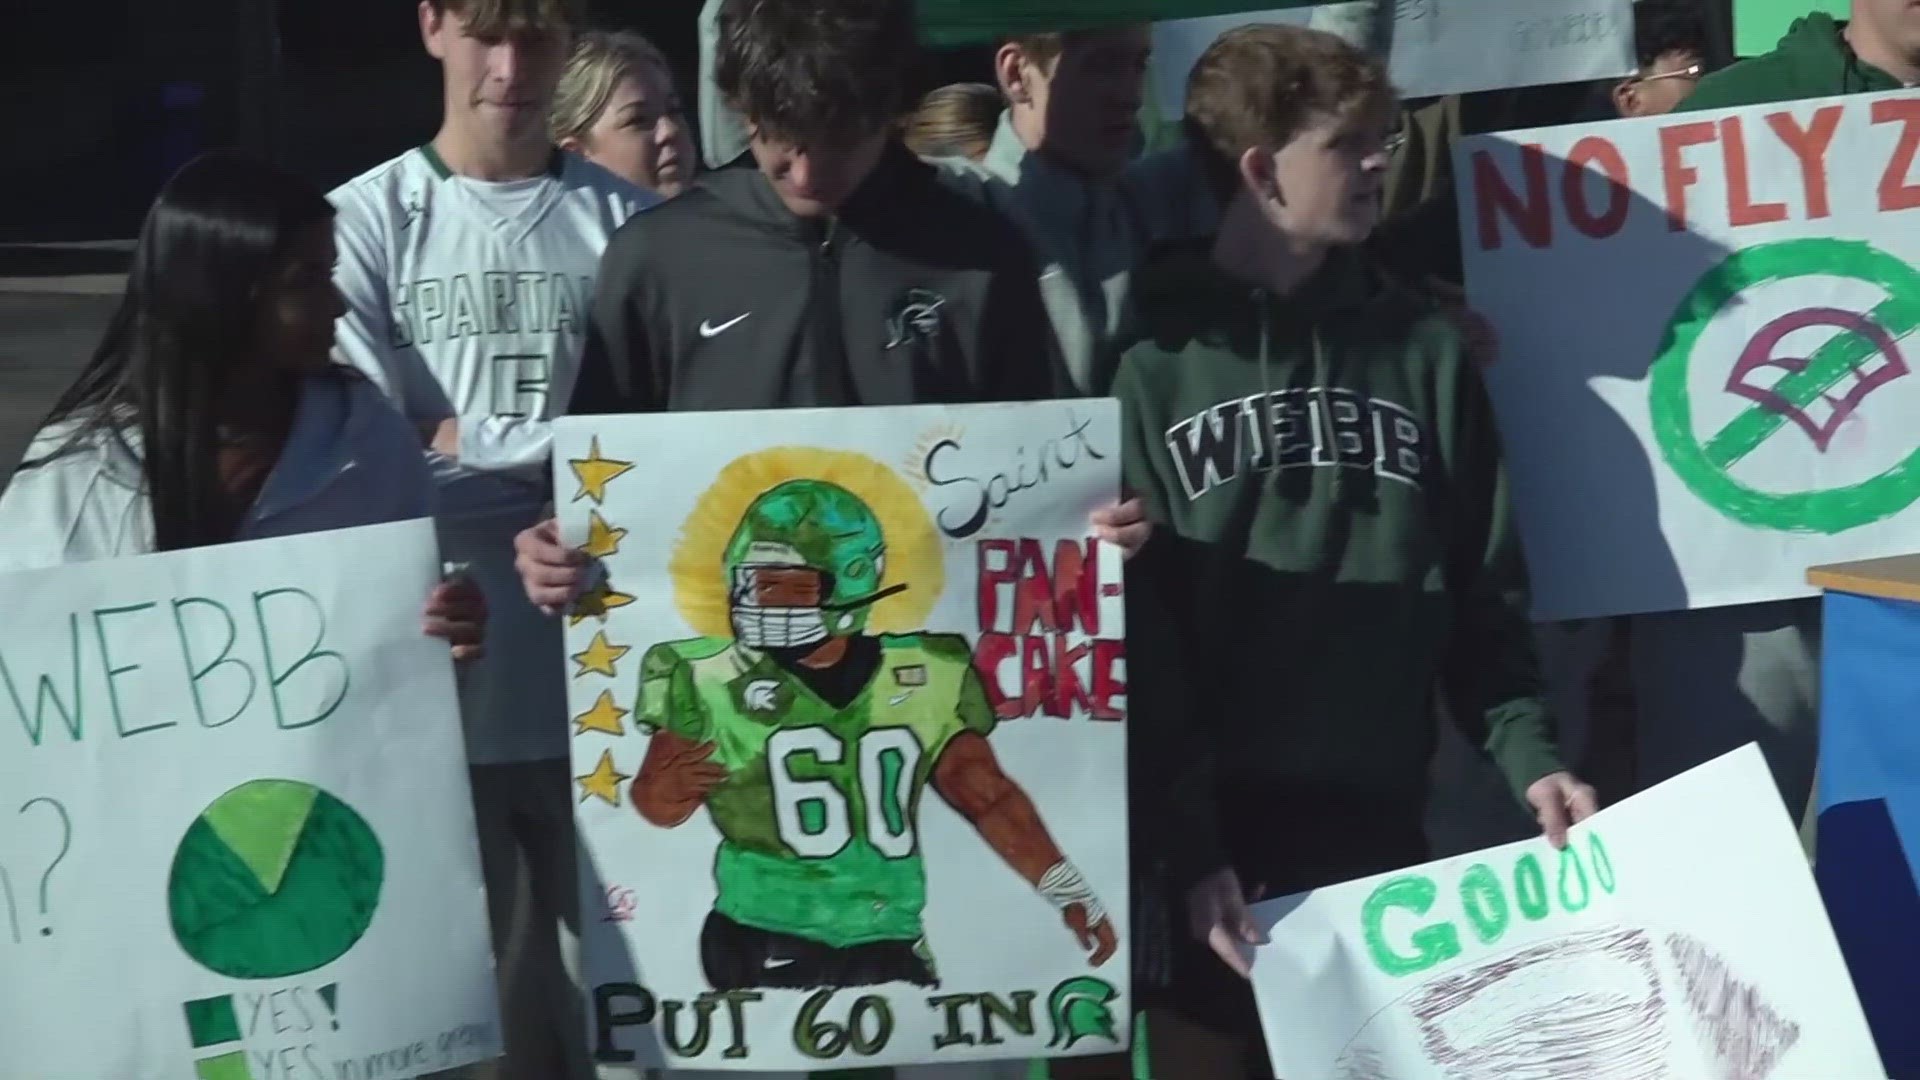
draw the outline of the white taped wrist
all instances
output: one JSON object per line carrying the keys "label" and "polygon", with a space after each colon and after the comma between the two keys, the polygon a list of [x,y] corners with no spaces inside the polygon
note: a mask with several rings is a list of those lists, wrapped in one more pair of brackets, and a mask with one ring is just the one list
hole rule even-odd
{"label": "white taped wrist", "polygon": [[1038,884],[1038,892],[1057,908],[1063,911],[1072,905],[1079,905],[1085,910],[1088,926],[1094,926],[1107,920],[1107,914],[1081,873],[1069,862],[1063,859],[1045,872]]}

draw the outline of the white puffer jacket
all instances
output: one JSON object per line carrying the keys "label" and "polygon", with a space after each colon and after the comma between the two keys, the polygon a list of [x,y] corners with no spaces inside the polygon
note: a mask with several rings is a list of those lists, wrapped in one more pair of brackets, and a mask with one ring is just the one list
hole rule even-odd
{"label": "white puffer jacket", "polygon": [[[238,540],[261,539],[421,518],[432,515],[432,486],[419,435],[372,383],[350,372],[314,376],[305,381],[287,443],[260,494],[240,525]],[[138,431],[101,431],[62,454],[16,472],[0,498],[0,573],[151,553],[153,528],[137,446]],[[70,421],[47,428],[37,435],[23,459],[29,463],[59,452],[76,429]]]}

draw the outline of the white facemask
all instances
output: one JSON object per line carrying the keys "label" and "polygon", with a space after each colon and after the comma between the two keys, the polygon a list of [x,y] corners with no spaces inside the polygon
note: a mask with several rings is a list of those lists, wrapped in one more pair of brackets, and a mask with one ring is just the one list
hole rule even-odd
{"label": "white facemask", "polygon": [[741,643],[756,649],[788,649],[812,645],[827,639],[828,631],[822,611],[816,608],[772,607],[737,605],[732,609],[731,620],[736,639]]}

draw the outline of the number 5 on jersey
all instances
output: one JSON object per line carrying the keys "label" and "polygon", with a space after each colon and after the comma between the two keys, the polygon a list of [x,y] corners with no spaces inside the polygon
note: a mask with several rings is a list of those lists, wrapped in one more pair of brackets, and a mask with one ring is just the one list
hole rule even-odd
{"label": "number 5 on jersey", "polygon": [[490,388],[490,414],[497,418],[531,418],[545,416],[551,373],[551,364],[548,355],[530,354],[498,354],[491,357],[489,364]]}

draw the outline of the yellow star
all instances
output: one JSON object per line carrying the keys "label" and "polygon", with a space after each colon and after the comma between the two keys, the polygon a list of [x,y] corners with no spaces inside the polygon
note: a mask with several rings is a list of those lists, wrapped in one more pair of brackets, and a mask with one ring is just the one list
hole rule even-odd
{"label": "yellow star", "polygon": [[617,677],[615,664],[631,651],[630,647],[611,644],[607,639],[604,631],[598,631],[586,650],[571,657],[580,667],[574,678],[590,673],[602,674],[609,677]]}
{"label": "yellow star", "polygon": [[570,617],[569,626],[577,625],[589,618],[598,618],[604,623],[610,611],[629,605],[636,599],[632,596],[612,590],[611,586],[604,582],[576,599]]}
{"label": "yellow star", "polygon": [[575,735],[583,734],[590,730],[622,737],[625,731],[620,720],[630,712],[620,708],[615,702],[611,691],[602,691],[592,708],[574,719],[577,726]]}
{"label": "yellow star", "polygon": [[620,541],[628,534],[628,530],[611,526],[595,511],[590,511],[589,530],[588,540],[582,549],[585,553],[596,558],[606,558],[617,553]]}
{"label": "yellow star", "polygon": [[629,779],[629,775],[618,772],[614,766],[611,751],[604,751],[594,771],[584,776],[574,778],[582,791],[579,801],[584,802],[590,797],[597,797],[613,806],[620,806],[619,786],[622,781]]}
{"label": "yellow star", "polygon": [[590,456],[585,459],[570,459],[569,464],[581,487],[573,501],[590,496],[596,504],[601,504],[604,500],[608,483],[634,468],[631,462],[602,458],[596,435],[590,442]]}

